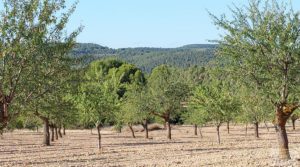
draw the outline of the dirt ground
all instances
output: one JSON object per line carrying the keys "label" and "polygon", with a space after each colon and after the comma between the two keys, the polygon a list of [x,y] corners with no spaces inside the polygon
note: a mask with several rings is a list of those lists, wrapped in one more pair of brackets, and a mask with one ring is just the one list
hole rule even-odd
{"label": "dirt ground", "polygon": [[[261,124],[259,140],[254,138],[253,128],[249,126],[247,136],[245,133],[245,126],[233,125],[232,124],[229,135],[224,125],[221,130],[221,145],[217,144],[215,127],[206,127],[202,128],[203,139],[199,136],[194,136],[193,126],[172,126],[172,141],[166,140],[166,130],[151,131],[149,134],[152,139],[144,139],[144,132],[136,132],[137,139],[132,138],[130,132],[125,130],[121,133],[117,133],[108,128],[102,130],[102,138],[103,148],[100,152],[97,148],[97,139],[96,130],[91,134],[89,130],[67,130],[67,135],[61,139],[52,143],[52,146],[46,147],[42,146],[42,132],[37,132],[26,130],[5,133],[0,141],[0,166],[73,166],[154,166],[193,166],[197,167],[202,166],[292,166],[300,166],[298,160],[300,157],[300,123],[298,123],[298,130],[293,131],[290,125],[287,127],[290,144],[290,151],[292,160],[285,162],[277,161],[277,142],[274,127],[269,130]],[[136,129],[141,127],[135,127]]]}

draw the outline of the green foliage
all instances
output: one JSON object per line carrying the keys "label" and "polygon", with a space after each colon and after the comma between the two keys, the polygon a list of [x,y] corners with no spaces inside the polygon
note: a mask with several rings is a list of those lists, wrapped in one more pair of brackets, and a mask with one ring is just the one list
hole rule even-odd
{"label": "green foliage", "polygon": [[171,117],[175,118],[179,113],[182,109],[181,102],[185,101],[188,95],[189,91],[189,86],[183,79],[179,71],[166,65],[162,65],[155,68],[152,72],[148,80],[148,86],[150,98],[150,102],[155,106],[156,110],[152,111],[153,114],[168,121]]}
{"label": "green foliage", "polygon": [[150,73],[153,68],[162,64],[166,64],[177,67],[185,68],[196,65],[201,66],[205,66],[208,62],[214,58],[214,51],[217,45],[211,45],[207,44],[201,45],[187,45],[182,47],[176,48],[131,48],[113,49],[94,44],[76,44],[75,48],[70,52],[71,56],[81,60],[82,65],[88,64],[90,62],[94,60],[110,57],[120,59],[129,63],[134,64],[143,71]]}
{"label": "green foliage", "polygon": [[194,92],[190,101],[190,107],[194,109],[199,111],[195,113],[200,115],[199,122],[206,121],[208,120],[214,122],[215,125],[220,125],[224,122],[230,121],[233,119],[233,115],[239,111],[240,102],[235,95],[234,97],[229,90],[230,86],[225,82],[221,80],[210,80],[204,84],[197,86]]}
{"label": "green foliage", "polygon": [[143,73],[139,69],[132,65],[117,60],[111,59],[105,59],[92,62],[85,71],[85,75],[84,80],[80,85],[79,92],[76,102],[79,105],[77,106],[82,112],[82,121],[89,125],[92,121],[95,124],[109,124],[113,123],[118,126],[123,125],[123,114],[120,110],[120,104],[127,91],[131,89],[131,85],[143,86],[145,83],[145,79]]}
{"label": "green foliage", "polygon": [[251,89],[248,88],[243,86],[239,90],[239,97],[242,102],[242,108],[241,106],[242,112],[237,116],[237,120],[240,122],[247,123],[258,123],[266,121],[269,121],[273,119],[271,110],[273,106],[263,94],[263,92],[259,92],[259,90]]}
{"label": "green foliage", "polygon": [[[57,86],[56,81],[58,79],[57,74],[62,71],[65,64],[66,55],[75,43],[75,39],[81,30],[81,27],[68,35],[63,34],[66,25],[70,16],[75,10],[75,5],[71,7],[68,11],[64,11],[65,5],[65,1],[52,1],[30,0],[18,1],[20,0],[4,0],[4,8],[0,17],[0,48],[1,52],[0,59],[0,101],[1,109],[4,114],[1,114],[0,120],[3,126],[1,128],[5,127],[7,121],[24,111],[29,111],[27,106],[30,106],[30,101],[37,101],[48,93],[52,92]],[[13,108],[18,108],[21,110],[13,110]]]}
{"label": "green foliage", "polygon": [[144,86],[142,86],[132,85],[131,89],[126,93],[126,97],[122,103],[121,109],[121,113],[122,117],[120,118],[124,124],[142,124],[146,121],[149,123],[153,118],[154,117],[150,114],[154,109],[151,103],[149,103],[149,97],[147,91]]}
{"label": "green foliage", "polygon": [[243,9],[236,7],[231,10],[235,16],[229,19],[222,15],[220,18],[212,15],[215,24],[226,31],[226,34],[220,42],[220,46],[218,50],[218,54],[226,58],[229,64],[233,67],[232,71],[249,85],[257,85],[259,89],[264,90],[264,93],[275,102],[283,104],[290,102],[294,103],[299,101],[296,94],[299,94],[299,81],[300,47],[299,39],[300,37],[299,31],[300,21],[299,12],[294,11],[286,5],[281,5],[276,1],[268,1],[264,3],[258,0],[254,0],[249,2],[249,7]]}

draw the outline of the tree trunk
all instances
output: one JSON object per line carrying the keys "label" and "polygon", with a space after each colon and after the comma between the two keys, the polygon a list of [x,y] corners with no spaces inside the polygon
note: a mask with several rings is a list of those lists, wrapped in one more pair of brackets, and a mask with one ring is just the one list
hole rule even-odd
{"label": "tree trunk", "polygon": [[167,129],[168,133],[167,131],[168,135],[167,133],[167,138],[171,140],[171,127],[169,119],[166,123],[167,123]]}
{"label": "tree trunk", "polygon": [[289,108],[282,104],[280,104],[276,106],[276,115],[275,126],[278,140],[279,148],[279,158],[282,160],[286,160],[291,159],[289,152],[288,141],[288,139],[285,126],[288,119],[291,114],[292,114],[293,110]]}
{"label": "tree trunk", "polygon": [[199,135],[197,133],[197,129],[198,127],[195,123],[194,128],[194,135]]}
{"label": "tree trunk", "polygon": [[245,134],[247,137],[248,125],[249,124],[246,124],[245,130]]}
{"label": "tree trunk", "polygon": [[269,132],[269,128],[266,122],[267,121],[264,121],[265,127],[266,127],[268,132]]}
{"label": "tree trunk", "polygon": [[62,138],[63,137],[61,131],[61,125],[58,129],[58,133],[60,138]]}
{"label": "tree trunk", "polygon": [[297,120],[292,119],[292,122],[293,130],[295,130],[295,121]]}
{"label": "tree trunk", "polygon": [[143,124],[142,122],[143,129],[144,127],[145,134],[145,138],[148,139],[149,138],[148,133],[148,122],[146,119]]}
{"label": "tree trunk", "polygon": [[44,135],[43,144],[46,146],[50,146],[50,136],[49,127],[49,123],[48,119],[43,119],[44,127],[44,133],[43,131]]}
{"label": "tree trunk", "polygon": [[278,139],[279,147],[279,158],[285,160],[291,159],[289,152],[288,144],[288,140],[286,131],[285,126],[283,126],[277,125],[276,130],[277,135]]}
{"label": "tree trunk", "polygon": [[55,134],[55,139],[58,140],[58,131],[56,126],[54,126]]}
{"label": "tree trunk", "polygon": [[227,132],[229,135],[230,131],[230,125],[229,127],[230,122],[228,120],[227,122]]}
{"label": "tree trunk", "polygon": [[202,131],[201,132],[201,127],[199,127],[199,133],[201,138],[203,138]]}
{"label": "tree trunk", "polygon": [[219,132],[220,125],[217,125],[217,129],[216,127],[217,131],[217,136],[218,144],[220,144],[220,130]]}
{"label": "tree trunk", "polygon": [[66,135],[65,128],[65,126],[63,126],[63,135]]}
{"label": "tree trunk", "polygon": [[90,132],[91,136],[93,134],[92,130],[94,129],[92,128],[91,127]]}
{"label": "tree trunk", "polygon": [[132,137],[135,138],[135,134],[133,129],[132,126],[133,125],[128,125],[129,128],[132,134]]}
{"label": "tree trunk", "polygon": [[39,127],[37,125],[36,127],[36,131],[38,134],[39,130]]}
{"label": "tree trunk", "polygon": [[9,118],[8,113],[8,104],[5,97],[3,97],[3,99],[0,103],[1,107],[0,105],[1,109],[0,107],[0,130],[2,133],[5,127],[6,129],[6,127],[8,123]]}
{"label": "tree trunk", "polygon": [[255,133],[255,137],[258,138],[259,138],[259,130],[258,132],[259,128],[259,124],[260,123],[256,122],[254,124]]}
{"label": "tree trunk", "polygon": [[101,126],[99,125],[97,125],[98,141],[98,149],[101,149],[101,132],[100,134]]}
{"label": "tree trunk", "polygon": [[50,126],[51,134],[51,141],[54,141],[54,128],[51,124]]}

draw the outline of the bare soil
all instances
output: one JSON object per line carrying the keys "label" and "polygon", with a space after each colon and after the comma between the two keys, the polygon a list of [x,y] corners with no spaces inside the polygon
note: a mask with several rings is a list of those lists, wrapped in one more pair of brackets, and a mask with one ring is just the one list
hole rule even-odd
{"label": "bare soil", "polygon": [[[217,144],[216,131],[216,127],[206,127],[202,128],[203,138],[194,135],[194,130],[192,126],[172,126],[172,140],[166,140],[166,130],[162,130],[150,131],[149,136],[153,139],[144,139],[144,132],[136,132],[137,138],[132,138],[130,132],[125,130],[121,133],[117,133],[109,128],[105,128],[101,131],[103,148],[102,150],[97,150],[97,135],[95,129],[91,135],[90,130],[67,130],[67,135],[57,141],[53,142],[51,146],[46,147],[41,144],[43,135],[42,132],[37,132],[26,130],[16,130],[12,132],[5,133],[0,141],[0,166],[63,166],[150,166],[189,166],[187,167],[211,166],[300,166],[298,160],[300,157],[300,125],[296,131],[293,131],[291,125],[287,126],[290,145],[291,160],[286,162],[277,161],[277,142],[274,128],[270,127],[269,131],[262,123],[260,129],[260,139],[254,138],[254,130],[252,126],[248,126],[248,135],[245,134],[245,125],[232,125],[228,135],[225,124],[221,128],[221,145]],[[136,130],[142,127],[135,127]]]}

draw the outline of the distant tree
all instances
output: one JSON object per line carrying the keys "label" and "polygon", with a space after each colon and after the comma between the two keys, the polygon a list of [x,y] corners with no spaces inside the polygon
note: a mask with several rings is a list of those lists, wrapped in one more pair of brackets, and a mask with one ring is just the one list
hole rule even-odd
{"label": "distant tree", "polygon": [[[203,82],[207,74],[206,75],[206,71],[204,67],[193,66],[182,70],[183,76],[184,79],[189,86],[190,88],[189,96],[191,96],[193,92],[193,90]],[[204,112],[201,112],[201,110],[196,109],[187,104],[190,102],[188,101],[184,102],[183,103],[184,107],[187,107],[187,111],[182,114],[181,116],[183,120],[184,123],[189,124],[193,124],[194,126],[194,133],[195,135],[199,134],[197,132],[198,126],[200,126],[199,131],[201,131],[201,129],[200,129],[203,124],[206,123],[205,119]]]}
{"label": "distant tree", "polygon": [[121,107],[123,112],[122,113],[122,122],[128,125],[131,130],[133,138],[134,136],[135,138],[134,132],[132,128],[132,125],[136,124],[140,124],[143,126],[145,133],[145,138],[149,138],[148,131],[148,125],[153,119],[153,115],[152,117],[151,113],[154,109],[152,105],[149,101],[149,97],[146,91],[144,86],[142,86],[132,85],[130,90],[126,93],[126,96],[123,102]]}
{"label": "distant tree", "polygon": [[190,102],[186,112],[184,114],[183,112],[182,118],[185,124],[190,124],[194,125],[194,135],[198,135],[198,128],[201,136],[202,138],[201,127],[204,125],[209,121],[208,112],[207,112],[202,108],[197,105],[193,104],[193,102]]}
{"label": "distant tree", "polygon": [[276,117],[274,121],[279,145],[279,155],[280,159],[290,159],[288,144],[288,139],[285,126],[288,119],[299,106],[299,98],[295,95],[299,94],[299,66],[300,60],[299,56],[300,50],[300,45],[299,40],[300,36],[299,29],[300,23],[299,12],[295,12],[292,8],[284,4],[280,4],[276,1],[271,1],[263,2],[259,0],[254,0],[249,2],[249,6],[242,9],[237,7],[232,9],[233,17],[227,18],[224,14],[219,18],[213,15],[211,15],[215,24],[226,31],[226,35],[222,39],[218,48],[218,54],[225,57],[232,66],[236,72],[236,75],[243,79],[251,81],[252,85],[258,85],[258,88],[264,91],[269,100],[273,102]]}
{"label": "distant tree", "polygon": [[[191,100],[190,104],[193,108],[197,108],[202,112],[204,112],[204,117],[199,117],[200,121],[208,119],[210,121],[216,126],[218,142],[220,145],[220,133],[219,129],[222,124],[223,123],[227,121],[228,115],[232,115],[232,112],[235,112],[239,110],[239,102],[236,97],[230,95],[227,84],[219,80],[211,80],[210,82],[199,86],[195,90]],[[206,117],[207,114],[207,119]]]}
{"label": "distant tree", "polygon": [[156,110],[151,111],[152,114],[160,118],[164,121],[167,126],[168,132],[167,138],[171,140],[171,127],[170,122],[172,117],[182,110],[181,102],[185,101],[188,96],[189,90],[189,86],[181,78],[179,72],[172,68],[166,65],[162,65],[155,68],[152,72],[148,80],[148,84],[149,94],[152,101],[155,106],[156,104]]}
{"label": "distant tree", "polygon": [[238,116],[240,120],[241,120],[245,123],[249,123],[254,125],[255,135],[256,138],[259,138],[259,124],[262,122],[270,121],[272,117],[269,111],[271,110],[272,106],[268,101],[266,101],[267,98],[260,92],[258,90],[252,89],[245,87],[241,87],[239,92],[240,92],[239,96],[241,101],[242,101],[242,108],[241,106],[242,112]]}
{"label": "distant tree", "polygon": [[117,105],[115,99],[116,99],[113,93],[111,92],[102,85],[96,82],[85,82],[87,83],[82,83],[82,85],[80,85],[80,90],[77,99],[77,108],[82,112],[81,117],[84,121],[84,123],[93,123],[97,129],[98,137],[98,147],[100,150],[101,146],[101,132],[100,134],[101,127],[107,124],[111,121],[113,113],[114,110],[117,109]]}
{"label": "distant tree", "polygon": [[297,112],[293,113],[293,115],[291,117],[292,124],[293,128],[293,130],[296,130],[295,122],[300,118],[300,113],[298,112]]}
{"label": "distant tree", "polygon": [[97,127],[98,133],[99,144],[99,148],[101,148],[101,137],[100,130],[102,126],[113,123],[118,125],[122,125],[124,120],[120,119],[121,114],[120,109],[120,104],[131,84],[142,85],[144,84],[145,80],[143,73],[133,65],[122,62],[117,60],[111,59],[106,59],[92,62],[86,69],[84,73],[84,79],[81,83],[79,87],[79,91],[76,102],[77,104],[77,108],[82,111],[81,118],[85,124],[93,124]]}

